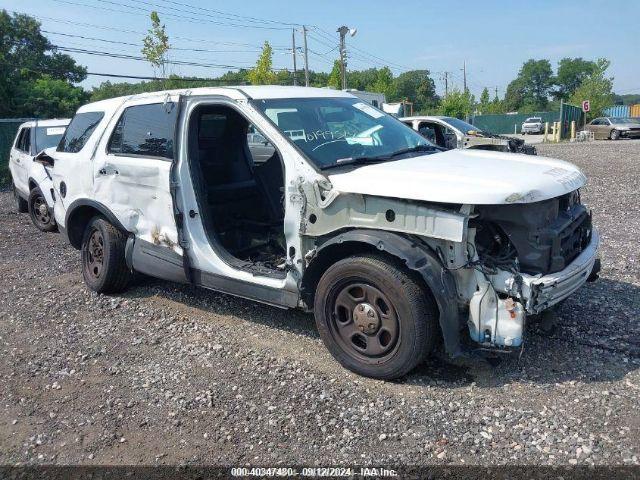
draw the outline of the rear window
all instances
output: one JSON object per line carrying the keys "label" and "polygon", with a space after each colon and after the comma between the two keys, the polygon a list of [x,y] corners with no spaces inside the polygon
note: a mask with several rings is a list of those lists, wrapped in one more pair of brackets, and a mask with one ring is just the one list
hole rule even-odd
{"label": "rear window", "polygon": [[35,139],[36,151],[39,152],[47,148],[53,147],[58,145],[65,131],[66,126],[42,126],[35,129]]}
{"label": "rear window", "polygon": [[147,156],[173,159],[173,148],[177,109],[173,103],[159,103],[127,107],[121,116],[114,130],[108,145],[108,152],[114,154]]}
{"label": "rear window", "polygon": [[80,151],[84,146],[97,126],[104,116],[104,112],[88,112],[76,114],[67,128],[58,146],[57,151],[61,152],[76,153]]}

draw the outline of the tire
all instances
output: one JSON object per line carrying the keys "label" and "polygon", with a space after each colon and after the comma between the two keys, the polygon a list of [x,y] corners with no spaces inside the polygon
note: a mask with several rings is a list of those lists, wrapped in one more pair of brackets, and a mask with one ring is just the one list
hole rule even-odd
{"label": "tire", "polygon": [[21,197],[20,196],[15,186],[15,184],[13,184],[13,192],[14,198],[16,205],[17,211],[20,213],[26,213],[29,211],[28,208],[28,202]]}
{"label": "tire", "polygon": [[91,290],[100,293],[117,293],[126,289],[132,275],[126,264],[125,255],[126,235],[100,216],[96,216],[88,223],[83,236],[81,248],[82,270],[84,281]]}
{"label": "tire", "polygon": [[28,209],[33,224],[40,230],[44,232],[53,232],[57,230],[57,226],[54,218],[51,214],[42,191],[39,187],[34,187],[30,193],[28,203]]}
{"label": "tire", "polygon": [[375,255],[364,255],[345,258],[332,265],[321,277],[315,295],[314,309],[317,328],[326,347],[342,366],[360,375],[385,380],[395,379],[406,374],[426,358],[433,348],[438,337],[437,327],[438,309],[430,293],[424,290],[401,266]]}
{"label": "tire", "polygon": [[620,133],[619,131],[614,129],[610,133],[610,139],[616,141],[614,140],[618,140],[620,137]]}

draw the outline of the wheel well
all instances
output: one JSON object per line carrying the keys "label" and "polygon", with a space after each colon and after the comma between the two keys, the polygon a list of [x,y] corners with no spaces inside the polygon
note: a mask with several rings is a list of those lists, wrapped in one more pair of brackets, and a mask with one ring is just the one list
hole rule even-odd
{"label": "wheel well", "polygon": [[301,295],[303,300],[310,309],[314,303],[315,293],[320,279],[329,267],[340,260],[354,255],[375,254],[384,258],[402,268],[425,290],[426,294],[434,296],[430,288],[420,274],[408,267],[405,261],[386,251],[378,249],[374,245],[367,243],[355,241],[349,241],[330,245],[322,249],[309,265],[304,274],[301,287]]}
{"label": "wheel well", "polygon": [[38,185],[33,179],[29,179],[28,185],[29,191],[33,190],[34,188],[38,187]]}
{"label": "wheel well", "polygon": [[86,206],[80,206],[74,209],[67,218],[65,227],[70,244],[75,248],[79,250],[81,248],[82,238],[87,225],[92,218],[102,213],[95,207],[84,205]]}

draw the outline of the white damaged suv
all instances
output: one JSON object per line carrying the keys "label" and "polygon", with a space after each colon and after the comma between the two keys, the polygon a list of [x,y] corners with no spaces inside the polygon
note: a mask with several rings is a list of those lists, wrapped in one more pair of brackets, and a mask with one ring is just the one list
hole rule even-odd
{"label": "white damaged suv", "polygon": [[[390,380],[403,375],[425,359],[439,341],[452,357],[473,349],[508,350],[522,346],[525,318],[558,304],[598,273],[598,237],[578,192],[587,180],[577,168],[567,162],[526,155],[466,150],[441,151],[401,122],[344,91],[296,87],[256,86],[167,91],[112,99],[86,105],[78,110],[56,152],[39,160],[52,165],[56,192],[55,219],[73,246],[81,251],[83,275],[89,288],[103,293],[123,291],[134,271],[177,282],[189,283],[285,308],[313,310],[323,343],[343,366],[363,375]],[[250,140],[258,133],[263,141]]]}

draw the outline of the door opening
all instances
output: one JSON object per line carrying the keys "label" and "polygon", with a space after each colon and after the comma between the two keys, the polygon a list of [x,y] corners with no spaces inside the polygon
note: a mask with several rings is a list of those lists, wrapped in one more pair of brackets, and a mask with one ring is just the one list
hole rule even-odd
{"label": "door opening", "polygon": [[285,276],[286,244],[284,230],[284,176],[283,165],[278,151],[239,113],[231,107],[220,105],[203,105],[195,109],[189,120],[189,159],[203,224],[212,245],[226,262],[239,268],[251,270],[263,274],[279,276]]}

